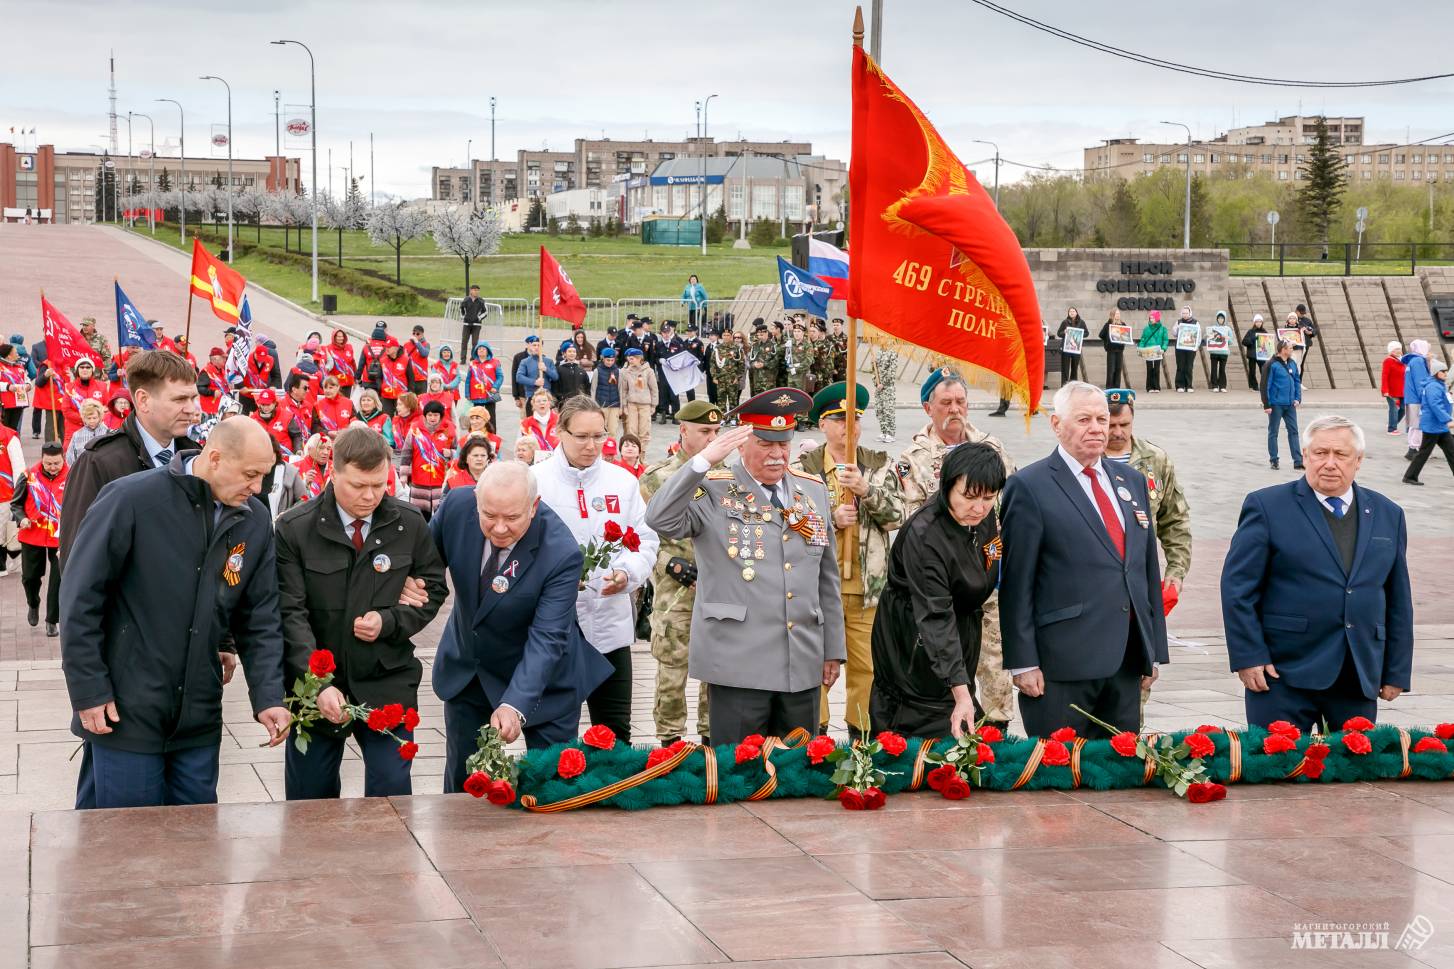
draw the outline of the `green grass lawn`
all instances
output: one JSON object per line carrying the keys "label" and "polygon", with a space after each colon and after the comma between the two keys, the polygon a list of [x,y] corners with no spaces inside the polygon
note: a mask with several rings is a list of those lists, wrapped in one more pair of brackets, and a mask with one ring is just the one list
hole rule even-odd
{"label": "green grass lawn", "polygon": [[[734,298],[742,285],[773,283],[777,278],[775,256],[788,253],[786,248],[736,250],[728,243],[710,247],[705,257],[693,247],[645,246],[637,238],[598,239],[530,234],[506,235],[497,255],[474,261],[469,280],[479,285],[485,298],[534,298],[538,296],[538,252],[543,244],[565,267],[583,298],[677,298],[691,273],[697,273],[711,298]],[[407,242],[401,253],[403,285],[453,295],[464,295],[464,269],[460,258],[440,253],[431,238]],[[307,302],[312,288],[308,273],[250,256],[237,260],[237,269],[264,287],[317,310]],[[362,230],[342,234],[343,266],[368,271],[394,279],[395,255],[392,248],[373,246]],[[376,312],[370,301],[339,292],[339,314],[366,314]],[[319,260],[338,261],[339,234],[319,228]],[[265,226],[261,231],[262,246],[284,247],[284,230]],[[235,236],[240,243],[258,245],[259,232],[251,226],[236,227]],[[226,236],[209,225],[202,227],[202,240],[211,247]],[[182,249],[174,231],[158,232],[155,238]],[[299,252],[299,232],[289,231],[289,248]],[[302,231],[302,251],[307,253],[310,233]],[[443,302],[430,302],[442,312]],[[143,227],[133,231],[150,235]]]}
{"label": "green grass lawn", "polygon": [[[1286,260],[1281,271],[1288,276],[1343,276],[1345,267],[1342,258],[1325,261],[1309,260]],[[1353,275],[1410,275],[1410,262],[1405,260],[1371,260],[1355,261],[1351,267]],[[1230,274],[1236,276],[1275,276],[1279,274],[1278,260],[1246,260],[1236,259],[1229,263]],[[1450,261],[1434,260],[1420,260],[1419,265],[1451,265]]]}

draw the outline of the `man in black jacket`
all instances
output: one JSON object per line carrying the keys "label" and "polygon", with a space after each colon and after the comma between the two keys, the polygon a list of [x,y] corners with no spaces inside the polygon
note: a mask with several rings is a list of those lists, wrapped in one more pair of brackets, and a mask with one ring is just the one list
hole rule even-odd
{"label": "man in black jacket", "polygon": [[[341,794],[339,772],[347,737],[356,739],[365,764],[364,796],[411,795],[410,762],[401,758],[394,740],[349,720],[342,704],[350,702],[378,708],[394,702],[408,708],[417,707],[422,668],[411,641],[438,613],[448,593],[443,565],[423,516],[410,504],[387,496],[391,450],[378,431],[356,425],[340,432],[333,443],[333,478],[319,499],[301,504],[280,517],[277,523],[277,562],[286,653],[286,682],[303,677],[314,649],[331,649],[337,663],[333,682],[318,695],[319,710],[327,720],[312,731],[306,753],[289,744],[286,751],[285,789],[288,800],[335,798]],[[400,604],[405,582],[411,575],[422,581],[428,599],[420,606]],[[412,741],[412,726],[396,728],[396,735]]]}
{"label": "man in black jacket", "polygon": [[267,506],[255,498],[274,460],[267,432],[253,421],[231,420],[218,424],[201,454],[176,453],[165,467],[110,483],[97,497],[75,539],[62,579],[62,666],[74,715],[71,729],[85,744],[77,793],[77,809],[216,803],[224,676],[217,656],[224,634],[232,634],[246,667],[252,710],[275,746],[287,737],[290,715],[283,705],[283,649],[272,524]]}
{"label": "man in black jacket", "polygon": [[468,290],[468,296],[463,300],[461,308],[462,316],[462,333],[460,353],[460,359],[466,361],[472,358],[474,345],[478,340],[484,318],[488,315],[488,306],[479,295],[481,288],[477,285],[471,285]]}

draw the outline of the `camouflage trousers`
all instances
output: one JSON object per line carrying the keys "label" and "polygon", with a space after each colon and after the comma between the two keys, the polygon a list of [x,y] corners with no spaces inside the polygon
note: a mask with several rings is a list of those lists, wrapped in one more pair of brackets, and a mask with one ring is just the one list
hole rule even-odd
{"label": "camouflage trousers", "polygon": [[[866,731],[871,727],[868,714],[873,676],[871,637],[877,607],[864,607],[864,597],[860,594],[845,593],[841,595],[845,617],[845,634],[847,659],[842,671],[846,690],[845,719],[848,726],[860,731]],[[829,721],[829,689],[822,689],[820,705],[820,724],[827,725]]]}
{"label": "camouflage trousers", "polygon": [[896,405],[897,355],[884,351],[880,351],[876,354],[874,368],[874,389],[875,411],[882,434],[891,437],[896,435]]}
{"label": "camouflage trousers", "polygon": [[[664,740],[682,737],[685,730],[687,714],[686,695],[688,676],[688,647],[692,616],[693,592],[662,576],[654,582],[658,598],[651,614],[651,652],[657,663],[653,717],[658,738]],[[708,689],[706,684],[699,683],[697,719],[697,734],[704,735],[710,734]]]}
{"label": "camouflage trousers", "polygon": [[981,646],[975,676],[977,697],[988,720],[1008,722],[1014,714],[1013,698],[1013,682],[1010,673],[1003,668],[1003,654],[999,619],[998,596],[996,592],[986,601],[983,611]]}

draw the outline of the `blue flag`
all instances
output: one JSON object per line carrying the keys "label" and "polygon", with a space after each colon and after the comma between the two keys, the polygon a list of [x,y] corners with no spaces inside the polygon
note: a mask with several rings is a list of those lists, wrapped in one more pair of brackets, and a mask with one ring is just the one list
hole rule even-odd
{"label": "blue flag", "polygon": [[250,308],[247,295],[244,293],[239,315],[239,323],[250,326],[252,319]]}
{"label": "blue flag", "polygon": [[119,347],[134,347],[144,349],[153,349],[156,344],[154,332],[145,318],[121,289],[119,282],[114,282]]}
{"label": "blue flag", "polygon": [[780,276],[780,283],[784,308],[790,310],[804,310],[817,317],[827,318],[828,304],[832,291],[831,286],[818,277],[793,265],[780,256],[777,259]]}

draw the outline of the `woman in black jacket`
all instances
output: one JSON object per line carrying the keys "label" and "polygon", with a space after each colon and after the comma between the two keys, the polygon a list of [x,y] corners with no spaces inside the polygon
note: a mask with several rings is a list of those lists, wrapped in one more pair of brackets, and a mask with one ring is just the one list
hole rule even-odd
{"label": "woman in black jacket", "polygon": [[1184,331],[1190,332],[1187,328],[1199,328],[1200,324],[1194,316],[1191,307],[1188,305],[1183,307],[1180,318],[1176,323],[1171,338],[1175,351],[1176,368],[1175,373],[1175,388],[1178,393],[1194,393],[1194,367],[1201,340],[1200,334],[1190,349],[1184,349],[1181,344]]}
{"label": "woman in black jacket", "polygon": [[974,675],[979,657],[984,603],[996,588],[1001,550],[995,502],[1006,481],[1003,459],[991,445],[971,442],[951,449],[944,457],[937,496],[916,512],[898,532],[890,556],[888,581],[875,614],[871,643],[875,674],[870,701],[870,713],[875,729],[890,730],[909,736],[959,736],[976,723],[982,711],[974,692]]}
{"label": "woman in black jacket", "polygon": [[1075,307],[1069,307],[1065,319],[1060,323],[1057,333],[1062,342],[1061,367],[1061,386],[1072,380],[1079,380],[1080,370],[1080,353],[1069,354],[1064,351],[1064,340],[1067,329],[1074,328],[1085,329],[1085,323],[1080,317]]}
{"label": "woman in black jacket", "polygon": [[1098,335],[1107,357],[1107,375],[1104,387],[1108,389],[1121,387],[1124,374],[1123,367],[1123,359],[1124,345],[1111,342],[1110,327],[1124,325],[1119,309],[1113,309]]}
{"label": "woman in black jacket", "polygon": [[1262,315],[1254,314],[1251,326],[1243,336],[1240,342],[1245,357],[1248,387],[1252,390],[1259,390],[1258,376],[1263,363],[1257,359],[1257,341],[1258,335],[1267,333]]}

